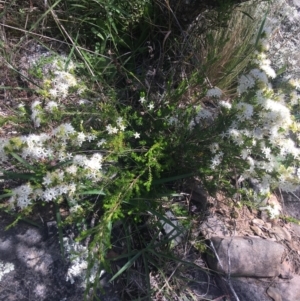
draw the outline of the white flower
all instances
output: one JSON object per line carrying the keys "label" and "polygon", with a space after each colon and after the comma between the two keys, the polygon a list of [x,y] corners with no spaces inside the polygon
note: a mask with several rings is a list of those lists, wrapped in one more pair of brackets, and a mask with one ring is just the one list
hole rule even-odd
{"label": "white flower", "polygon": [[75,133],[76,133],[75,129],[73,127],[70,123],[65,123],[60,125],[52,131],[52,134],[58,137],[65,138],[66,138]]}
{"label": "white flower", "polygon": [[12,190],[15,195],[20,196],[26,196],[26,197],[30,195],[33,191],[29,183],[22,185],[16,188],[15,188]]}
{"label": "white flower", "polygon": [[140,138],[140,134],[136,132],[135,134],[134,132],[134,136],[136,140],[137,139]]}
{"label": "white flower", "polygon": [[151,102],[148,106],[149,111],[150,110],[154,109],[154,104],[152,103]]}
{"label": "white flower", "polygon": [[69,85],[64,83],[61,83],[56,86],[58,91],[58,94],[64,98],[68,95]]}
{"label": "white flower", "polygon": [[98,137],[94,134],[88,134],[87,136],[87,140],[90,142],[96,139]]}
{"label": "white flower", "polygon": [[237,90],[239,94],[241,94],[245,92],[250,88],[253,88],[255,85],[255,80],[249,75],[243,75],[239,78],[238,82],[238,86]]}
{"label": "white flower", "polygon": [[146,101],[145,97],[141,97],[139,100],[139,103],[140,101],[142,105],[145,101],[146,103]]}
{"label": "white flower", "polygon": [[293,78],[291,79],[290,79],[288,83],[296,89],[300,89],[300,80],[297,78]]}
{"label": "white flower", "polygon": [[76,184],[74,183],[70,183],[68,186],[68,188],[70,192],[71,193],[75,193],[76,189]]}
{"label": "white flower", "polygon": [[58,90],[55,88],[51,89],[49,89],[49,93],[52,98],[57,98],[59,93],[58,94]]}
{"label": "white flower", "polygon": [[224,132],[223,131],[220,135],[222,139],[225,139],[228,135],[228,133]]}
{"label": "white flower", "polygon": [[223,92],[222,91],[222,90],[217,87],[215,87],[213,88],[208,90],[206,94],[206,96],[211,97],[213,97],[220,98]]}
{"label": "white flower", "polygon": [[79,145],[80,147],[85,140],[86,140],[86,136],[83,132],[79,132],[77,136],[77,142]]}
{"label": "white flower", "polygon": [[260,65],[260,67],[269,77],[274,78],[276,77],[276,73],[272,67],[268,64],[266,63],[262,63],[264,64]]}
{"label": "white flower", "polygon": [[293,105],[297,105],[299,102],[300,96],[299,96],[297,91],[292,91],[294,92],[290,93],[290,104]]}
{"label": "white flower", "polygon": [[219,146],[218,143],[213,143],[210,145],[209,146],[210,151],[214,154],[219,150]]}
{"label": "white flower", "polygon": [[263,147],[262,150],[263,154],[264,153],[267,158],[270,157],[271,151],[272,150],[268,147]]}
{"label": "white flower", "polygon": [[119,125],[120,130],[123,131],[124,131],[126,127],[123,125]]}
{"label": "white flower", "polygon": [[70,160],[72,159],[73,155],[72,153],[67,153],[65,154],[67,159]]}
{"label": "white flower", "polygon": [[108,134],[115,134],[119,131],[118,130],[116,127],[112,127],[110,123],[107,127],[106,125],[106,129],[108,132]]}
{"label": "white flower", "polygon": [[117,122],[118,125],[121,125],[123,121],[123,118],[122,117],[118,117],[116,122]]}
{"label": "white flower", "polygon": [[231,109],[232,106],[229,102],[222,100],[217,103],[222,107],[226,108],[227,109]]}
{"label": "white flower", "polygon": [[252,69],[249,73],[253,78],[257,80],[266,84],[268,84],[268,80],[267,76],[265,72],[260,70],[256,68],[254,69]]}
{"label": "white flower", "polygon": [[52,182],[52,178],[50,173],[48,171],[46,175],[46,176],[43,177],[43,184],[46,186],[50,185]]}
{"label": "white flower", "polygon": [[69,193],[68,192],[68,188],[70,188],[66,185],[58,185],[60,186],[56,186],[55,189],[57,193],[58,196],[61,195]]}
{"label": "white flower", "polygon": [[54,110],[52,109],[58,108],[58,104],[56,102],[52,101],[51,101],[49,102],[48,102],[45,108],[47,110],[51,112]]}
{"label": "white flower", "polygon": [[241,151],[241,155],[243,159],[246,159],[248,157],[250,150],[248,149],[244,149]]}
{"label": "white flower", "polygon": [[220,157],[216,155],[215,157],[211,159],[211,168],[213,169],[217,168],[215,167],[218,166],[221,162],[221,161]]}
{"label": "white flower", "polygon": [[41,101],[37,100],[36,100],[31,104],[31,108],[34,109],[35,109],[35,107],[40,105],[41,103]]}
{"label": "white flower", "polygon": [[82,155],[75,155],[73,159],[73,163],[76,165],[78,165],[82,167],[84,166],[87,159],[86,156]]}
{"label": "white flower", "polygon": [[79,105],[82,105],[90,103],[90,101],[86,99],[80,99],[78,102]]}
{"label": "white flower", "polygon": [[62,151],[60,151],[58,155],[58,158],[60,162],[62,162],[66,160],[66,154]]}
{"label": "white flower", "polygon": [[270,218],[270,219],[274,219],[280,215],[281,208],[278,206],[272,204],[272,205],[273,206],[269,205],[265,207],[261,207],[258,209],[263,210],[267,210],[269,214]]}
{"label": "white flower", "polygon": [[240,112],[240,115],[238,117],[239,121],[240,119],[241,121],[250,119],[252,117],[253,113],[254,110],[252,105],[247,103],[241,102],[237,104],[236,107]]}
{"label": "white flower", "polygon": [[200,123],[198,122],[202,119],[209,119],[213,117],[213,113],[209,110],[204,108],[201,108],[199,112],[197,114],[195,118],[197,123]]}
{"label": "white flower", "polygon": [[67,172],[73,175],[76,175],[78,169],[76,165],[72,165],[66,168],[66,172]]}
{"label": "white flower", "polygon": [[86,159],[84,163],[84,166],[92,170],[100,170],[102,167],[102,155],[98,153],[95,153],[90,159]]}
{"label": "white flower", "polygon": [[58,170],[60,171],[57,171],[56,175],[60,182],[61,181],[62,182],[64,178],[64,171],[62,170]]}
{"label": "white flower", "polygon": [[47,188],[43,193],[42,198],[47,202],[54,200],[58,195],[58,194],[55,188],[51,187],[53,188]]}
{"label": "white flower", "polygon": [[111,128],[113,129],[111,129],[113,134],[116,134],[118,132],[118,128],[114,127]]}
{"label": "white flower", "polygon": [[106,139],[102,139],[97,143],[97,147],[101,147],[102,145],[106,143]]}

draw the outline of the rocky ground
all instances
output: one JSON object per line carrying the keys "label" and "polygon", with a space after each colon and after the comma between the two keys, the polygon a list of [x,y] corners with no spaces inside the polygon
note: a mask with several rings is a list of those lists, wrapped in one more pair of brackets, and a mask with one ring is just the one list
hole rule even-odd
{"label": "rocky ground", "polygon": [[[199,236],[205,237],[208,249],[202,256],[193,247],[183,259],[197,265],[200,269],[190,268],[184,272],[186,277],[190,279],[188,286],[196,300],[257,301],[291,301],[300,300],[300,233],[300,225],[290,222],[283,218],[271,219],[265,210],[252,209],[246,206],[239,208],[231,203],[220,193],[214,198],[205,195],[201,189],[195,188],[192,197],[193,206],[201,209],[206,208],[206,217],[199,227]],[[20,221],[16,226],[5,231],[5,227],[12,222],[11,217],[2,213],[0,225],[0,300],[33,301],[78,301],[83,300],[83,292],[80,277],[74,277],[75,283],[67,282],[70,262],[61,256],[57,234],[50,229],[51,222],[42,223],[36,222],[41,227],[36,227],[24,221]],[[267,202],[280,207],[282,216],[300,218],[299,192],[294,195],[273,195]],[[117,301],[122,299],[113,292],[114,287],[104,283],[106,290],[106,295],[101,294],[101,300]],[[161,296],[156,296],[156,300],[168,300]],[[207,267],[214,271],[210,272]]]}
{"label": "rocky ground", "polygon": [[69,264],[61,255],[57,237],[56,235],[52,236],[48,235],[47,227],[35,227],[25,222],[20,222],[15,226],[6,231],[5,228],[13,221],[11,217],[1,212],[0,217],[0,300],[13,300],[17,301],[34,300],[61,301],[79,301],[83,300],[82,289],[76,285],[72,285],[66,279]]}

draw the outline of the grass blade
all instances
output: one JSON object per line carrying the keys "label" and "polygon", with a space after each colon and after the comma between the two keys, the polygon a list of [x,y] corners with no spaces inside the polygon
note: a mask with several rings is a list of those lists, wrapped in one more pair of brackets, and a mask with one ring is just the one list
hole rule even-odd
{"label": "grass blade", "polygon": [[35,167],[31,165],[27,162],[21,157],[17,154],[13,152],[11,152],[11,154],[12,156],[26,167],[31,170],[35,171]]}
{"label": "grass blade", "polygon": [[117,278],[120,275],[131,266],[133,265],[133,264],[139,257],[142,253],[144,251],[141,251],[139,252],[133,257],[129,260],[128,261],[115,275],[109,280],[110,282]]}
{"label": "grass blade", "polygon": [[104,190],[91,190],[87,191],[84,191],[79,193],[79,195],[104,195],[106,194],[102,191]]}
{"label": "grass blade", "polygon": [[59,240],[61,253],[64,259],[64,250],[63,239],[62,222],[60,213],[58,204],[57,204],[55,200],[54,202],[55,214],[58,228]]}
{"label": "grass blade", "polygon": [[14,193],[5,193],[7,194],[0,195],[0,199],[8,198],[9,197],[14,195]]}

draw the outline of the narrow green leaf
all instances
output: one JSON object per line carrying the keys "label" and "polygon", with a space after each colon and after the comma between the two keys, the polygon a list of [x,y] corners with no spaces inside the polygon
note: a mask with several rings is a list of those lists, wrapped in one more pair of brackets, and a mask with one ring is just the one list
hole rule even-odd
{"label": "narrow green leaf", "polygon": [[151,290],[151,286],[150,279],[149,275],[150,275],[148,264],[149,261],[147,257],[147,253],[143,252],[142,256],[144,264],[145,272],[146,283],[147,287],[147,291],[150,292]]}
{"label": "narrow green leaf", "polygon": [[[161,221],[166,222],[164,223],[171,225],[173,229],[172,231],[168,233],[168,238],[170,241],[177,237],[179,234],[183,233],[183,229],[184,230],[181,226],[177,226],[167,217],[154,210],[150,209],[148,211],[153,214],[153,215],[158,217],[160,220]],[[170,235],[174,232],[177,233],[174,235]],[[177,232],[174,231],[176,230]]]}
{"label": "narrow green leaf", "polygon": [[73,55],[75,50],[75,46],[77,43],[78,38],[79,34],[79,32],[77,32],[73,46],[71,49],[70,54],[68,56],[65,66],[65,71],[67,71],[69,64]]}
{"label": "narrow green leaf", "polygon": [[239,11],[248,17],[252,20],[254,21],[254,17],[253,19],[252,16],[248,13],[244,11]]}
{"label": "narrow green leaf", "polygon": [[81,195],[104,195],[106,194],[102,191],[104,190],[88,190],[90,191],[85,191],[78,193]]}
{"label": "narrow green leaf", "polygon": [[34,174],[26,173],[22,173],[8,172],[0,169],[0,171],[5,175],[0,176],[0,179],[15,179],[32,180],[39,180],[42,178]]}
{"label": "narrow green leaf", "polygon": [[40,225],[36,223],[31,220],[24,217],[22,217],[22,213],[15,214],[15,213],[10,211],[6,209],[4,209],[4,213],[5,212],[10,215],[16,218],[16,219],[12,224],[8,225],[5,229],[6,230],[16,225],[19,220],[21,220],[38,228],[42,228],[41,225]]}
{"label": "narrow green leaf", "polygon": [[282,73],[286,72],[287,68],[287,65],[285,65],[279,69],[276,73],[277,76],[281,75]]}
{"label": "narrow green leaf", "polygon": [[15,195],[12,193],[5,193],[7,194],[0,195],[0,199],[2,199]]}
{"label": "narrow green leaf", "polygon": [[132,265],[133,265],[133,264],[139,257],[142,253],[144,251],[141,251],[133,257],[118,271],[109,281],[110,282],[117,278],[120,275]]}
{"label": "narrow green leaf", "polygon": [[59,240],[61,252],[61,253],[64,258],[64,250],[63,237],[62,222],[60,213],[58,204],[57,204],[55,200],[54,202],[55,214],[58,228]]}
{"label": "narrow green leaf", "polygon": [[158,257],[165,258],[169,260],[173,260],[173,261],[181,263],[186,265],[189,266],[200,269],[201,270],[207,271],[209,269],[201,267],[192,262],[186,261],[179,258],[175,257],[170,254],[166,254],[155,251],[155,249],[149,249],[149,251]]}
{"label": "narrow green leaf", "polygon": [[263,31],[263,30],[266,20],[268,12],[266,12],[260,27],[256,38],[255,44],[255,48],[257,48],[258,43],[261,37],[261,35]]}
{"label": "narrow green leaf", "polygon": [[17,154],[13,152],[11,154],[12,156],[26,167],[31,170],[35,171],[36,168],[35,167],[31,165],[27,162],[21,157]]}

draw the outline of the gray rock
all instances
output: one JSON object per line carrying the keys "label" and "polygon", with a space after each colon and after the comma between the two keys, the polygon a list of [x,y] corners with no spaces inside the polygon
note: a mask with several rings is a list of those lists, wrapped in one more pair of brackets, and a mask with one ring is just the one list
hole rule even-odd
{"label": "gray rock", "polygon": [[273,229],[268,230],[270,231],[270,233],[274,234],[275,237],[277,241],[285,240],[290,241],[291,241],[291,235],[287,229],[283,227],[277,226],[275,226],[271,228]]}
{"label": "gray rock", "polygon": [[283,267],[281,260],[284,251],[284,247],[278,243],[269,240],[253,237],[240,237],[215,237],[211,238],[211,246],[216,256],[211,256],[207,257],[210,268],[216,271],[233,276],[254,277],[272,277],[280,275],[282,273]]}
{"label": "gray rock", "polygon": [[219,216],[215,215],[214,216],[208,217],[206,221],[203,222],[200,226],[200,230],[203,236],[207,239],[208,239],[215,236],[220,237],[230,236],[230,232],[224,221]]}
{"label": "gray rock", "polygon": [[[238,299],[234,297],[234,293],[239,299],[239,301],[271,301],[271,299],[266,292],[270,284],[270,279],[260,279],[244,277],[233,277],[230,279],[231,285],[231,289],[227,281],[222,278],[223,284],[222,288],[226,287],[226,291],[230,296],[232,301],[236,301]],[[222,284],[218,282],[220,286]],[[225,294],[225,289],[224,292]]]}
{"label": "gray rock", "polygon": [[295,275],[292,279],[288,280],[280,281],[276,286],[277,288],[280,292],[282,296],[282,301],[296,301],[300,300],[300,277],[299,275]]}
{"label": "gray rock", "polygon": [[269,287],[267,290],[267,294],[275,301],[282,301],[282,297],[280,291],[277,289],[273,287]]}
{"label": "gray rock", "polygon": [[171,211],[167,211],[165,215],[165,219],[160,221],[168,238],[171,238],[172,244],[171,242],[172,248],[176,246],[181,242],[184,237],[186,233],[186,231],[184,228]]}
{"label": "gray rock", "polygon": [[294,224],[295,223],[291,223],[291,229],[293,230],[294,234],[295,235],[300,238],[300,225]]}
{"label": "gray rock", "polygon": [[284,211],[284,213],[294,218],[299,219],[300,219],[300,186],[295,192],[291,193],[282,192],[284,207],[283,205]]}

